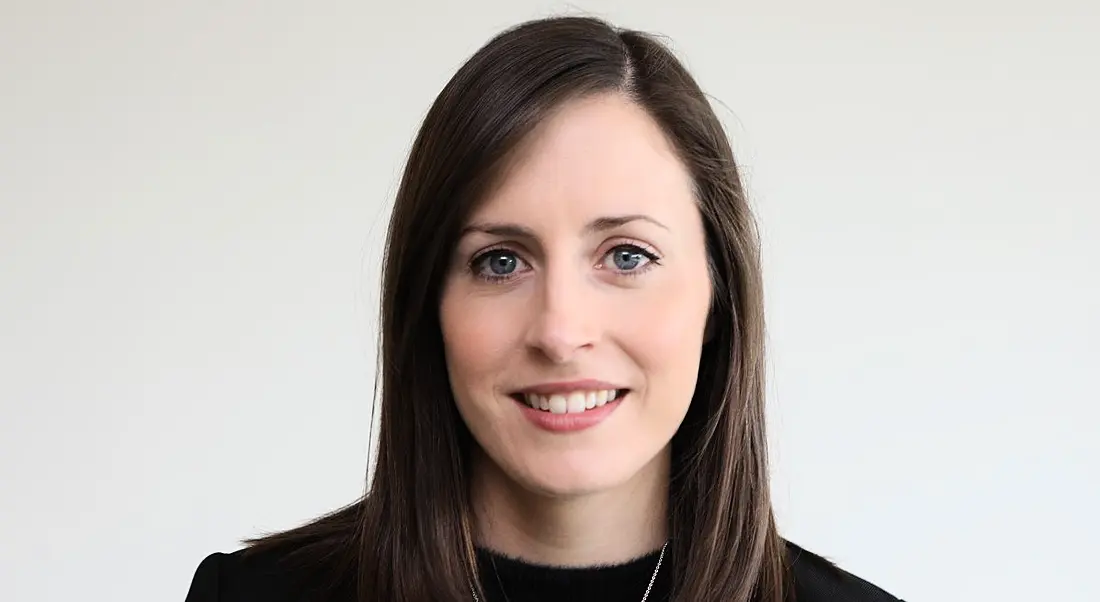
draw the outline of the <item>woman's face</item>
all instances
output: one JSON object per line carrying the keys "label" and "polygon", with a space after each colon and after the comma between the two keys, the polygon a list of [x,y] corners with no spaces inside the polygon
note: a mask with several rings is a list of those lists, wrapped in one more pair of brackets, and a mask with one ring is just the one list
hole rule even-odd
{"label": "woman's face", "polygon": [[692,399],[711,294],[703,229],[688,175],[656,123],[639,107],[616,94],[577,100],[561,108],[537,130],[522,148],[500,186],[478,207],[466,225],[445,283],[440,313],[449,377],[459,412],[482,449],[506,476],[529,491],[554,496],[592,493],[626,485],[647,471],[656,470]]}

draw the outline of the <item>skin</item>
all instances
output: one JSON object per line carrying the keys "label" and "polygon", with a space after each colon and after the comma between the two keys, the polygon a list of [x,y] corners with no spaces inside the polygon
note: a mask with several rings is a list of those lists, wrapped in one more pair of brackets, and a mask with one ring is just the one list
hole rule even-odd
{"label": "skin", "polygon": [[[450,380],[459,412],[476,440],[471,485],[478,544],[532,562],[563,567],[623,562],[659,548],[665,540],[670,454],[669,442],[685,416],[695,387],[711,293],[703,228],[688,173],[655,121],[640,107],[620,95],[605,95],[568,102],[537,128],[518,153],[504,179],[471,215],[444,285],[440,315]],[[544,431],[527,419],[512,393],[533,385],[592,378],[630,390],[617,409],[596,426],[579,432]],[[593,228],[598,219],[624,216],[634,219]],[[501,224],[520,231],[498,231]]]}

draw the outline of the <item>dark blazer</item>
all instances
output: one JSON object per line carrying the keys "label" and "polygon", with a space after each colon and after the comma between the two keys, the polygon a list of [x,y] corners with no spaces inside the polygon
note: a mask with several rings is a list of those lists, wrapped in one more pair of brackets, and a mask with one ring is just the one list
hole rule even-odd
{"label": "dark blazer", "polygon": [[[299,602],[318,599],[310,594],[314,591],[309,579],[304,579],[285,569],[278,562],[279,556],[267,553],[245,555],[242,550],[231,554],[215,553],[204,559],[196,571],[185,602]],[[898,599],[874,585],[838,568],[830,562],[793,544],[788,544],[794,577],[794,593],[796,602],[900,602]],[[344,587],[325,599],[334,602],[355,602],[354,593],[348,582]]]}

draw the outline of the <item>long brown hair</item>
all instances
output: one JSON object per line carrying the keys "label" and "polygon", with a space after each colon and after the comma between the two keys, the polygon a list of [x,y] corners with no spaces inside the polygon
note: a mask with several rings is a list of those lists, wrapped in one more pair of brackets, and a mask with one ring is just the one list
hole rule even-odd
{"label": "long brown hair", "polygon": [[411,150],[390,221],[382,281],[380,427],[376,463],[368,491],[357,503],[291,531],[251,541],[254,550],[285,548],[351,583],[360,601],[468,601],[478,579],[468,487],[470,451],[475,443],[456,409],[447,375],[438,311],[443,277],[465,219],[498,180],[517,146],[548,113],[571,99],[593,94],[622,94],[645,109],[663,130],[692,177],[705,229],[714,294],[697,387],[686,418],[672,441],[668,564],[673,572],[675,601],[780,602],[787,593],[788,570],[784,545],[777,532],[770,498],[764,422],[764,325],[758,237],[728,140],[706,97],[686,69],[661,42],[646,33],[619,29],[592,17],[558,17],[525,23],[499,34],[472,56],[449,81],[429,110]]}

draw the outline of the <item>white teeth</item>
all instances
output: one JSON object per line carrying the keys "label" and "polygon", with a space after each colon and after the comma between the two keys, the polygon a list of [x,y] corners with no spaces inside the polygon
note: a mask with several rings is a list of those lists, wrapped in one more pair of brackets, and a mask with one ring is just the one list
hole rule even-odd
{"label": "white teeth", "polygon": [[556,394],[549,396],[549,411],[554,414],[562,414],[567,413],[568,408],[566,396]]}
{"label": "white teeth", "polygon": [[576,413],[602,406],[618,397],[618,392],[614,390],[600,390],[596,391],[576,391],[568,393],[545,395],[529,393],[523,395],[523,401],[530,407],[555,414]]}

